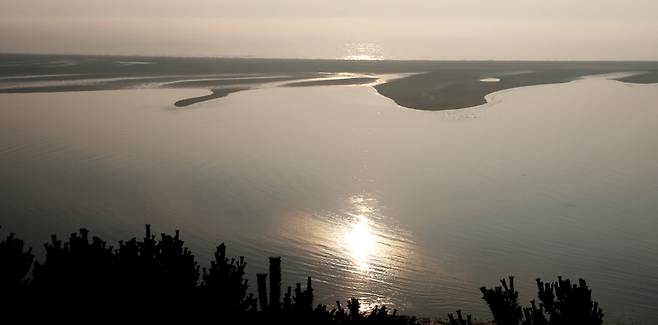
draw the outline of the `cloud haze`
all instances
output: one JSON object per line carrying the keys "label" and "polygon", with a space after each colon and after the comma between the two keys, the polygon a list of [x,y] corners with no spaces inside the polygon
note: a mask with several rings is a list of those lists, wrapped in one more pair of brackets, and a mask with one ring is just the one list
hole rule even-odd
{"label": "cloud haze", "polygon": [[402,1],[380,0],[352,0],[316,1],[312,0],[194,1],[150,0],[133,1],[65,0],[42,1],[29,0],[0,0],[0,52],[11,52],[129,54],[152,55],[288,57],[319,58],[342,58],[364,54],[372,57],[400,59],[626,59],[658,60],[658,21],[653,17],[658,10],[658,1],[640,0],[627,1],[613,0],[414,0]]}

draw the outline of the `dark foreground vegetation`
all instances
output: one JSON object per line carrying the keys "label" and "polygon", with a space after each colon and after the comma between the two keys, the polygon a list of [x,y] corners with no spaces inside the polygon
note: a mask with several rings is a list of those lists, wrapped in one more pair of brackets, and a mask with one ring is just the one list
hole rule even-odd
{"label": "dark foreground vegetation", "polygon": [[[147,224],[145,237],[141,240],[121,241],[116,249],[97,237],[89,238],[88,230],[82,229],[63,242],[55,236],[45,245],[46,253],[44,262],[35,262],[31,248],[26,248],[24,242],[11,234],[0,242],[0,321],[20,316],[23,322],[35,318],[42,318],[94,323],[116,318],[125,323],[138,317],[173,320],[183,316],[187,320],[205,319],[217,323],[244,324],[252,323],[267,324],[415,324],[420,322],[414,317],[403,316],[385,306],[377,306],[370,310],[362,311],[358,299],[350,298],[345,305],[338,301],[333,305],[315,304],[311,277],[303,287],[300,283],[281,291],[281,258],[271,256],[269,274],[257,274],[257,296],[248,293],[248,282],[245,278],[245,257],[227,258],[225,244],[218,245],[209,268],[200,269],[191,252],[186,248],[177,231],[173,236],[165,234],[156,239]],[[602,324],[603,312],[591,298],[591,291],[582,279],[576,284],[558,277],[558,282],[545,283],[537,279],[538,301],[531,301],[528,307],[520,306],[513,278],[501,280],[502,286],[491,288],[481,287],[483,298],[491,309],[494,323],[504,325]],[[464,316],[460,310],[448,316],[448,325],[473,325],[470,315]],[[94,320],[80,317],[94,315]]]}

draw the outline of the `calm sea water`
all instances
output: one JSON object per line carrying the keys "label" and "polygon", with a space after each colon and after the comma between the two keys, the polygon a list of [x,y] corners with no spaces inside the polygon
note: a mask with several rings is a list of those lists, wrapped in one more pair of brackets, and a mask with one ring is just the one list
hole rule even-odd
{"label": "calm sea water", "polygon": [[283,255],[284,284],[293,285],[311,275],[317,283],[316,301],[327,303],[356,296],[369,305],[386,303],[408,313],[441,318],[458,307],[482,319],[491,318],[477,288],[496,285],[501,277],[516,275],[523,303],[535,296],[534,278],[550,280],[559,276],[586,278],[606,314],[607,323],[653,324],[658,322],[658,134],[658,85],[628,85],[601,79],[589,79],[566,84],[529,87],[489,95],[490,105],[444,113],[402,109],[367,86],[347,86],[261,89],[233,94],[229,97],[181,109],[172,107],[176,100],[205,94],[198,90],[134,90],[0,95],[0,224],[39,247],[53,232],[63,237],[83,226],[112,242],[142,234],[144,223],[153,223],[156,232],[180,231],[202,264],[210,260],[215,244],[227,242],[231,254],[247,256],[249,275],[266,270],[267,255]]}

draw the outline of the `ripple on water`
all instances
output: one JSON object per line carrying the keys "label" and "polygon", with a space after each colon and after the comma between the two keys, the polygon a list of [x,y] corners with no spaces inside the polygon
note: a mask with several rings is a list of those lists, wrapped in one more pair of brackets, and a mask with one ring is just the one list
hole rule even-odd
{"label": "ripple on water", "polygon": [[427,279],[430,271],[423,266],[416,257],[416,245],[409,232],[398,226],[393,219],[385,215],[378,205],[378,200],[366,194],[358,194],[345,199],[344,209],[340,211],[326,211],[295,217],[286,228],[286,240],[311,261],[321,261],[306,263],[309,271],[317,273],[313,276],[316,281],[332,287],[334,292],[359,297],[364,307],[385,303],[390,306],[392,297],[416,285],[409,285],[419,279]]}

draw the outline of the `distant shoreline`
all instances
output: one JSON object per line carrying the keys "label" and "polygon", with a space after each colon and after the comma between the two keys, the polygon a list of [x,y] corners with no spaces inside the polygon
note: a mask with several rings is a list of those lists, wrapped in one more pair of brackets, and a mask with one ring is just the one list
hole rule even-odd
{"label": "distant shoreline", "polygon": [[180,55],[141,54],[91,53],[60,53],[46,52],[40,53],[18,52],[0,52],[0,59],[3,56],[51,56],[83,57],[116,58],[139,58],[143,59],[147,58],[202,59],[235,60],[281,60],[288,61],[292,60],[303,61],[366,61],[393,62],[637,62],[658,62],[658,59],[654,60],[644,59],[600,59],[592,58],[580,59],[574,58],[568,59],[564,58],[554,59],[457,59],[410,58],[406,59],[383,58],[371,59],[333,58],[308,57],[304,58],[280,57],[236,56],[212,56],[204,55],[200,56]]}
{"label": "distant shoreline", "polygon": [[[434,111],[460,109],[486,104],[486,95],[502,90],[534,85],[563,83],[576,80],[584,76],[634,71],[643,73],[617,77],[612,80],[641,84],[658,83],[658,62],[568,61],[401,61],[380,60],[371,61],[291,59],[209,58],[154,57],[140,56],[107,56],[20,54],[0,54],[0,93],[62,92],[146,88],[186,88],[205,89],[211,91],[210,95],[182,99],[173,103],[177,107],[186,107],[202,102],[224,97],[232,93],[255,88],[348,85],[372,85],[379,94],[392,100],[400,106],[412,109]],[[380,82],[378,75],[411,73],[404,77]],[[483,80],[497,79],[497,82],[483,82]]]}

